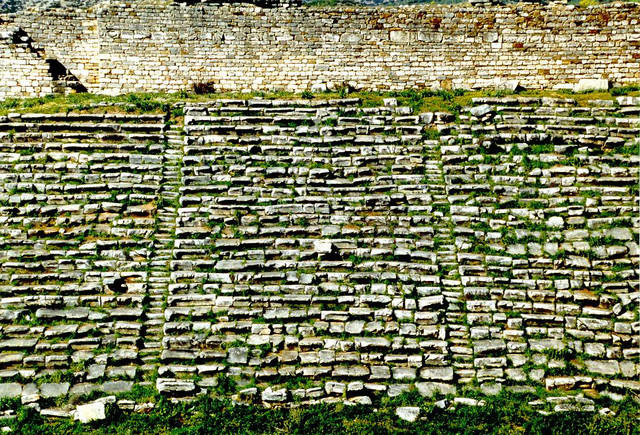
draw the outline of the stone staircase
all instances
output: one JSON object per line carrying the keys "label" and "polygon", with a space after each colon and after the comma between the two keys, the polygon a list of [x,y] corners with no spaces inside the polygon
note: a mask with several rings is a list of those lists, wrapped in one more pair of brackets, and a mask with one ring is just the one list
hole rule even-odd
{"label": "stone staircase", "polygon": [[79,92],[86,92],[84,85],[63,65],[57,60],[48,56],[42,47],[27,34],[23,29],[12,24],[4,22],[0,19],[0,73],[0,82],[3,86],[0,90],[0,99],[27,95],[36,96],[45,96],[51,94],[67,94]]}

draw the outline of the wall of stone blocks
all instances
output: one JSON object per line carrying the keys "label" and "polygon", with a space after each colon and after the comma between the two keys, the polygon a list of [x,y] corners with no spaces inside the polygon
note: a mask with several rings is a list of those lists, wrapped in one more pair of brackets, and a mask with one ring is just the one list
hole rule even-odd
{"label": "wall of stone blocks", "polygon": [[[225,100],[183,105],[184,123],[170,124],[164,115],[75,114],[13,114],[0,120],[0,397],[21,397],[23,403],[66,416],[70,408],[50,410],[51,399],[72,398],[94,391],[107,395],[128,391],[136,384],[150,386],[175,399],[206,393],[234,395],[235,399],[271,404],[331,402],[369,403],[378,395],[395,396],[415,388],[421,395],[460,394],[466,385],[486,392],[561,389],[619,398],[629,391],[640,392],[639,177],[640,98],[620,97],[616,102],[596,100],[580,108],[573,99],[485,98],[459,113],[416,113],[388,98],[383,107],[361,107],[359,100]],[[553,401],[551,407],[593,409],[589,397],[571,396]],[[234,379],[236,390],[222,380]]]}
{"label": "wall of stone blocks", "polygon": [[634,3],[610,4],[582,9],[571,5],[512,4],[507,6],[431,5],[381,8],[351,7],[321,8],[302,7],[265,9],[249,5],[182,5],[171,2],[128,3],[106,2],[86,11],[53,10],[42,12],[26,12],[15,19],[46,51],[70,69],[91,92],[113,94],[136,91],[176,91],[190,88],[194,83],[211,82],[219,90],[322,89],[327,85],[339,87],[346,83],[368,89],[402,89],[416,87],[470,88],[499,86],[507,80],[517,80],[526,88],[546,88],[583,79],[604,78],[615,84],[640,82],[640,35],[637,31],[640,20],[640,7]]}
{"label": "wall of stone blocks", "polygon": [[101,59],[99,48],[98,33],[98,24],[92,9],[83,9],[79,8],[67,9],[52,8],[45,11],[38,10],[13,18],[6,19],[20,28],[34,40],[33,44],[35,48],[40,49],[45,57],[58,60],[64,66],[88,88],[95,92],[97,91],[96,82],[101,60],[105,61],[108,59]]}
{"label": "wall of stone blocks", "polygon": [[18,29],[10,25],[4,25],[0,23],[0,101],[8,98],[30,96],[38,97],[53,93],[53,81],[49,71],[49,65],[33,49],[30,44],[13,40]]}

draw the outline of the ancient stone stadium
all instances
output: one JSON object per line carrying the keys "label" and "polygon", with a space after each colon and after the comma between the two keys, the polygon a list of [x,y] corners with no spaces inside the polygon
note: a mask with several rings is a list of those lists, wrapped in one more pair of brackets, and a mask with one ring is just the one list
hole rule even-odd
{"label": "ancient stone stadium", "polygon": [[[640,296],[638,239],[640,232],[640,4],[630,2],[595,5],[475,2],[471,4],[386,6],[301,4],[296,1],[241,3],[107,2],[80,4],[3,3],[0,25],[0,421],[2,432],[42,432],[163,433],[198,422],[200,433],[463,433],[568,433],[637,433],[640,426]],[[509,399],[518,403],[518,415],[499,414]],[[313,423],[313,414],[339,416],[339,422]],[[234,427],[230,422],[247,412],[257,412]],[[469,419],[455,429],[450,416]]]}

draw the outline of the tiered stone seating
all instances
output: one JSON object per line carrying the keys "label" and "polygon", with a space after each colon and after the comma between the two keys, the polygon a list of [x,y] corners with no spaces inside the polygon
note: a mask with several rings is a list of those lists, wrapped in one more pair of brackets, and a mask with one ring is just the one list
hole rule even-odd
{"label": "tiered stone seating", "polygon": [[639,390],[638,365],[629,357],[639,352],[638,327],[638,176],[640,124],[636,107],[626,106],[628,99],[620,98],[621,109],[610,102],[596,101],[589,107],[576,107],[576,101],[532,98],[477,98],[469,116],[463,116],[450,136],[442,137],[443,164],[459,264],[459,274],[464,290],[468,328],[473,353],[467,361],[467,370],[486,391],[497,391],[504,385],[522,386],[542,383],[548,388],[579,388],[599,391],[615,396],[626,389]]}
{"label": "tiered stone seating", "polygon": [[[0,248],[0,379],[2,396],[21,396],[23,403],[35,405],[44,399],[82,395],[97,390],[107,394],[130,390],[134,381],[144,380],[146,370],[154,372],[161,340],[161,326],[154,329],[150,312],[153,308],[154,271],[150,262],[157,246],[158,209],[162,209],[162,186],[167,174],[164,115],[72,114],[16,114],[0,118]],[[155,304],[161,309],[162,299]]]}
{"label": "tiered stone seating", "polygon": [[[256,394],[254,382],[274,383],[274,392],[262,392],[264,401],[303,400],[342,400],[343,395],[366,404],[372,392],[381,391],[396,395],[423,379],[425,388],[438,388],[434,381],[452,380],[445,311],[448,302],[441,285],[436,243],[444,227],[446,242],[449,230],[441,206],[446,203],[437,140],[425,139],[425,125],[432,129],[453,119],[449,114],[416,114],[390,100],[387,107],[360,108],[357,100],[345,99],[325,102],[300,102],[253,100],[222,101],[186,107],[184,156],[171,284],[166,308],[162,360],[166,364],[157,383],[161,391],[180,393],[216,388],[220,374],[238,377],[246,395]],[[289,392],[276,388],[287,384]]]}
{"label": "tiered stone seating", "polygon": [[597,100],[592,107],[578,107],[574,100],[506,98],[476,100],[470,115],[462,115],[456,124],[448,114],[414,114],[390,100],[385,108],[360,108],[355,101],[307,102],[229,100],[186,107],[184,155],[172,276],[167,303],[159,390],[177,396],[217,388],[223,374],[236,378],[244,396],[253,397],[260,391],[265,402],[350,400],[366,403],[378,391],[394,396],[415,387],[423,394],[456,392],[456,384],[478,384],[486,392],[531,389],[536,385],[597,390],[613,395],[625,388],[637,389],[637,364],[625,358],[637,352],[637,271],[637,156],[629,156],[640,135],[633,101],[623,108]]}
{"label": "tiered stone seating", "polygon": [[[393,396],[415,389],[424,396],[459,393],[465,385],[493,394],[501,390],[567,389],[619,398],[627,391],[640,391],[638,284],[640,101],[632,96],[580,106],[572,99],[506,97],[478,99],[459,114],[417,113],[386,98],[382,107],[364,107],[359,100],[221,100],[183,105],[184,121],[159,115],[83,114],[12,114],[0,120],[0,397],[16,397],[50,415],[66,415],[67,410],[46,409],[95,391],[107,395],[130,390],[134,385],[153,386],[176,401],[210,393],[263,403],[370,402],[378,394]],[[592,410],[594,402],[580,395],[567,399],[557,396],[531,406]]]}

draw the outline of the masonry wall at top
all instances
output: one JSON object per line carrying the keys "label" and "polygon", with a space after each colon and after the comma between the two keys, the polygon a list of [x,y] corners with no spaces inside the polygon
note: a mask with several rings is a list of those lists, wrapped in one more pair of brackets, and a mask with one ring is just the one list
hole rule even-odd
{"label": "masonry wall at top", "polygon": [[615,84],[640,82],[640,4],[612,4],[582,9],[573,6],[517,4],[479,8],[468,5],[428,5],[385,8],[264,8],[248,5],[189,5],[169,3],[126,3],[106,2],[86,11],[49,10],[24,12],[13,20],[44,48],[46,56],[56,58],[81,80],[90,92],[113,94],[136,91],[176,91],[190,88],[194,83],[210,82],[219,90],[258,90],[281,89],[299,91],[332,83],[337,87],[348,81],[357,87],[376,90],[401,89],[415,87],[491,87],[505,80],[518,80],[526,88],[549,88],[557,84],[574,82],[584,78],[604,78]]}

